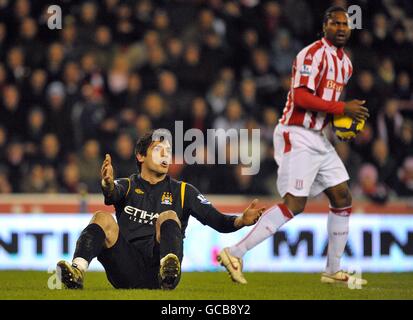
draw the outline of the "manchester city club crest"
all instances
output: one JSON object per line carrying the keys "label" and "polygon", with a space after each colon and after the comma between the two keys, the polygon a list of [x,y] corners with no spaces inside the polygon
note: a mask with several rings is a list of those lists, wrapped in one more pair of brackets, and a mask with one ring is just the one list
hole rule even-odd
{"label": "manchester city club crest", "polygon": [[168,205],[172,205],[173,200],[172,193],[168,192],[164,192],[161,199],[161,204]]}

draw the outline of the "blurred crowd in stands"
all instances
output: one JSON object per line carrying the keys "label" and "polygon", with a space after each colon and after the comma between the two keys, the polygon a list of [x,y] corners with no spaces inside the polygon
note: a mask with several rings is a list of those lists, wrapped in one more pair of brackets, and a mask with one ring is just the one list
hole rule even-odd
{"label": "blurred crowd in stands", "polygon": [[[349,172],[354,196],[382,203],[394,198],[413,196],[413,2],[409,0],[347,1],[262,0],[156,1],[143,0],[57,1],[0,0],[0,193],[55,193],[100,192],[100,168],[105,152],[112,155],[116,177],[125,177],[135,172],[134,147],[136,139],[149,129],[162,127],[173,130],[175,120],[183,120],[185,129],[197,128],[206,133],[207,128],[261,128],[261,145],[259,174],[253,176],[241,175],[242,165],[172,165],[171,176],[194,183],[203,193],[276,195],[276,165],[273,159],[272,134],[283,109],[290,84],[292,62],[299,51],[321,36],[323,12],[331,5],[359,4],[362,10],[362,29],[354,31],[347,50],[353,60],[354,74],[343,98],[366,100],[371,116],[364,131],[351,143],[335,142],[337,150]],[[47,9],[50,4],[58,4],[63,10],[62,30],[49,30]]]}

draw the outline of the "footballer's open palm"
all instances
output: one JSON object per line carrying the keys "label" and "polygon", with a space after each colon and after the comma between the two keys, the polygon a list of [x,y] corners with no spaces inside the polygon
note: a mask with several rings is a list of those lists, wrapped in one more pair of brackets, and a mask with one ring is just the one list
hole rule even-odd
{"label": "footballer's open palm", "polygon": [[261,207],[259,208],[257,207],[258,199],[254,199],[249,206],[245,209],[241,218],[242,218],[242,224],[245,226],[249,226],[255,224],[261,216],[264,211],[265,211],[265,207]]}
{"label": "footballer's open palm", "polygon": [[111,163],[111,158],[109,154],[106,154],[101,170],[101,176],[106,185],[111,185],[114,183],[113,168],[112,164]]}

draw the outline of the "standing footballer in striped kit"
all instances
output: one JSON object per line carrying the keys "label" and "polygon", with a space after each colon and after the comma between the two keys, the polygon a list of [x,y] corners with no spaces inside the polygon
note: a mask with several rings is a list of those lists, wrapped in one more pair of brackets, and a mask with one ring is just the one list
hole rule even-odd
{"label": "standing footballer in striped kit", "polygon": [[359,279],[340,269],[340,261],[348,238],[349,226],[349,217],[352,211],[352,197],[347,183],[349,176],[334,148],[323,132],[334,114],[344,114],[358,121],[365,120],[369,116],[368,109],[364,107],[365,101],[355,100],[344,102],[339,101],[340,95],[347,84],[353,72],[351,61],[343,49],[351,34],[348,14],[344,8],[335,6],[328,9],[325,13],[323,24],[324,37],[303,49],[297,56],[292,67],[291,87],[283,114],[274,132],[274,141],[275,159],[279,167],[278,171],[277,188],[284,201],[268,209],[262,216],[252,231],[237,244],[223,249],[217,258],[228,271],[233,281],[244,284],[248,283],[242,273],[242,258],[246,252],[274,234],[287,222],[303,211],[308,197],[312,197],[324,192],[328,197],[330,204],[327,227],[328,231],[328,251],[326,269],[320,278],[323,283],[344,283],[349,281],[367,285],[367,280]]}

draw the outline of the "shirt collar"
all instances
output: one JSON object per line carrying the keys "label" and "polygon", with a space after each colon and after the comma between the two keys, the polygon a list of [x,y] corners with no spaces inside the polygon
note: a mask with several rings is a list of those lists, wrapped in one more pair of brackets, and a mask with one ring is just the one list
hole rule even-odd
{"label": "shirt collar", "polygon": [[332,44],[333,43],[324,37],[322,39],[323,44],[330,48],[333,52],[335,52],[337,56],[338,56],[341,60],[344,55],[344,49],[342,48],[338,48]]}
{"label": "shirt collar", "polygon": [[141,174],[139,173],[137,176],[140,181],[146,186],[151,187],[153,187],[161,185],[170,181],[170,176],[168,175],[166,175],[165,179],[162,180],[155,184],[152,184],[147,181],[146,180],[142,178]]}

